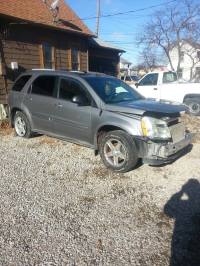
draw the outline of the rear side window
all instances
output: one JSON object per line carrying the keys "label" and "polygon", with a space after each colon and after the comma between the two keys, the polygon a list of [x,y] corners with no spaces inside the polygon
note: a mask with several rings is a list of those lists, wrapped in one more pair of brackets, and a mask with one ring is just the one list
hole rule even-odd
{"label": "rear side window", "polygon": [[168,83],[177,81],[177,76],[175,72],[165,72],[163,75],[163,83]]}
{"label": "rear side window", "polygon": [[46,96],[53,97],[55,95],[56,83],[57,77],[55,76],[51,76],[47,75],[49,76],[41,76],[36,79],[33,83],[32,85],[32,89],[31,93],[34,94]]}
{"label": "rear side window", "polygon": [[21,77],[17,80],[12,89],[13,91],[17,91],[19,92],[23,89],[25,85],[31,77],[31,75],[25,75]]}

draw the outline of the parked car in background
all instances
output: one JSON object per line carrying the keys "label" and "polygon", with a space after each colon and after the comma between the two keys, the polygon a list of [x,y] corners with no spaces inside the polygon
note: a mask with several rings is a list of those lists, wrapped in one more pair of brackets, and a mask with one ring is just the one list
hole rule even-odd
{"label": "parked car in background", "polygon": [[183,82],[179,81],[175,72],[169,71],[160,71],[156,72],[152,72],[147,74],[143,77],[135,84],[131,86],[146,98],[151,98],[159,100],[164,100],[176,102],[183,103],[188,106],[191,114],[196,115],[200,115],[200,83],[193,83]]}
{"label": "parked car in background", "polygon": [[181,112],[185,112],[185,107],[181,105],[171,105],[154,101],[147,100],[136,91],[119,79],[102,74],[92,73],[74,73],[61,71],[57,71],[37,70],[39,71],[30,71],[23,74],[18,78],[13,87],[9,97],[10,115],[11,123],[15,130],[18,136],[27,138],[31,137],[32,133],[41,133],[83,145],[94,149],[96,154],[99,152],[103,162],[108,168],[118,172],[125,172],[134,168],[137,164],[139,158],[142,158],[145,163],[157,165],[170,162],[179,156],[191,141],[191,134],[185,131],[185,127],[179,120]]}
{"label": "parked car in background", "polygon": [[121,76],[121,80],[122,80],[128,84],[130,84],[128,85],[134,84],[138,82],[140,78],[136,75],[123,75],[125,76]]}

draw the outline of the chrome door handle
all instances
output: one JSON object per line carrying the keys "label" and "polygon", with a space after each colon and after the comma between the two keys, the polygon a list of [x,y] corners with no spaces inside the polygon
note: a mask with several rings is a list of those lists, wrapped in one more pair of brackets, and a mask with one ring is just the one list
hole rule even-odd
{"label": "chrome door handle", "polygon": [[58,109],[59,108],[62,108],[64,106],[61,104],[57,104]]}
{"label": "chrome door handle", "polygon": [[154,90],[158,90],[158,88],[154,88]]}

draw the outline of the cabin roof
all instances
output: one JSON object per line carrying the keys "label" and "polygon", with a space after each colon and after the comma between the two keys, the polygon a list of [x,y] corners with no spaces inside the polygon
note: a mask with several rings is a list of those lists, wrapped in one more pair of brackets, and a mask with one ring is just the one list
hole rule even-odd
{"label": "cabin roof", "polygon": [[60,0],[58,18],[57,22],[54,21],[54,18],[50,7],[54,0],[0,0],[0,16],[8,17],[20,20],[25,22],[28,24],[38,24],[42,26],[48,26],[55,29],[62,30],[70,31],[80,33],[91,36],[95,36],[94,35],[83,22],[76,14],[64,1],[65,0]]}
{"label": "cabin roof", "polygon": [[125,52],[124,50],[108,42],[104,41],[101,39],[94,37],[90,39],[90,47],[99,48],[103,48],[108,49],[115,50],[119,52]]}

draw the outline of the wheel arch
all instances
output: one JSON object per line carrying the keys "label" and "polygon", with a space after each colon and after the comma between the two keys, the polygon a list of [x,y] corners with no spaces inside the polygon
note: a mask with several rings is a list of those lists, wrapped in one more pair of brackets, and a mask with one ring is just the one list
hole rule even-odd
{"label": "wheel arch", "polygon": [[10,114],[10,118],[11,126],[14,127],[14,118],[17,112],[23,112],[20,108],[16,107],[15,107],[11,109]]}
{"label": "wheel arch", "polygon": [[29,112],[27,112],[21,108],[19,107],[13,107],[10,112],[10,120],[12,128],[14,127],[14,119],[15,115],[17,112],[21,112],[25,114],[26,115],[28,119],[31,124],[32,127],[32,120],[30,115]]}
{"label": "wheel arch", "polygon": [[121,130],[129,134],[130,134],[129,130],[127,128],[121,127],[119,125],[108,123],[110,124],[106,124],[99,126],[97,130],[96,131],[94,139],[94,144],[95,150],[96,150],[100,149],[98,148],[98,144],[100,137],[104,133],[108,133],[106,132],[117,130]]}
{"label": "wheel arch", "polygon": [[187,101],[185,100],[188,99],[194,98],[199,100],[200,102],[200,94],[186,94],[184,97],[183,102]]}

